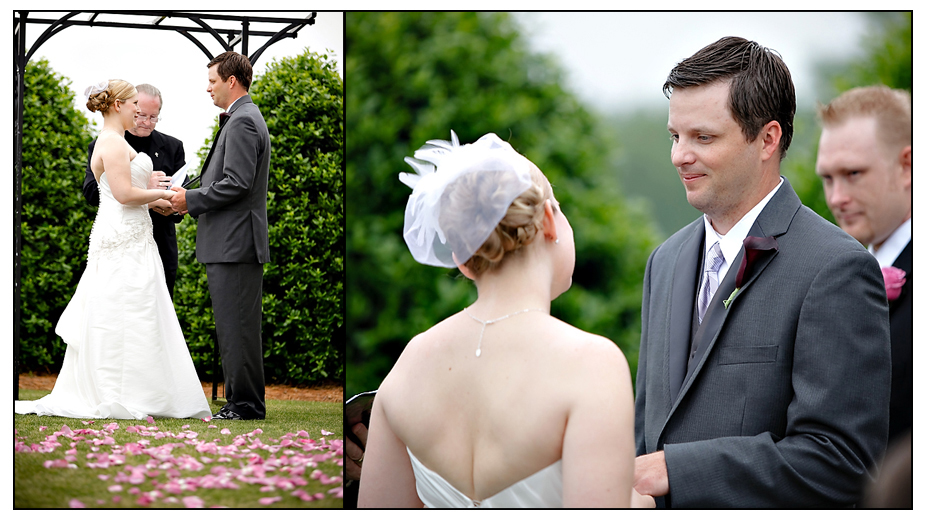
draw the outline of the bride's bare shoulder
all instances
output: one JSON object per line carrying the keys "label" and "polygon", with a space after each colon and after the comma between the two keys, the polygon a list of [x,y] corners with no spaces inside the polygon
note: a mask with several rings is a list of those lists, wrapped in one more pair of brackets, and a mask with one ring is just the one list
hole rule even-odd
{"label": "bride's bare shoulder", "polygon": [[626,357],[620,348],[612,341],[605,337],[587,332],[561,321],[555,329],[559,337],[550,339],[556,347],[555,351],[566,366],[573,365],[584,371],[599,371],[605,373],[624,375],[629,373],[629,368]]}

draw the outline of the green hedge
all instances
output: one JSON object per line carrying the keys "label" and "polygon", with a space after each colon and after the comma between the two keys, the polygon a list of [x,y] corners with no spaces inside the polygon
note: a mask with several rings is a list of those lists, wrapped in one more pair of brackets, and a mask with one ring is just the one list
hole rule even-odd
{"label": "green hedge", "polygon": [[87,205],[81,192],[81,186],[85,175],[86,147],[92,139],[90,124],[85,115],[74,106],[75,95],[69,87],[70,81],[53,71],[46,59],[27,63],[25,78],[22,161],[22,182],[20,371],[52,372],[60,368],[66,346],[54,332],[57,321],[74,292],[85,264],[89,237],[96,208]]}

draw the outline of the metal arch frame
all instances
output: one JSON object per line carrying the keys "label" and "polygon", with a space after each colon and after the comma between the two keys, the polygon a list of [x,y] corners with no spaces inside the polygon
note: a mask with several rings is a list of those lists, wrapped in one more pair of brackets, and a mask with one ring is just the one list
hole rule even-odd
{"label": "metal arch frame", "polygon": [[[13,58],[14,104],[14,145],[13,240],[14,272],[13,280],[14,331],[13,339],[14,361],[14,401],[19,399],[19,381],[21,294],[20,286],[21,276],[20,258],[21,250],[22,176],[22,136],[24,112],[25,76],[26,65],[36,50],[49,39],[65,29],[74,26],[90,26],[173,31],[182,35],[203,51],[209,60],[215,57],[197,37],[200,33],[212,36],[225,51],[233,50],[236,45],[241,44],[241,54],[247,56],[253,65],[269,46],[285,38],[295,38],[301,29],[315,24],[317,12],[312,12],[304,19],[297,18],[229,15],[195,12],[149,11],[116,11],[68,12],[58,19],[29,18],[29,10],[14,11],[14,54]],[[154,21],[146,23],[96,21],[100,14],[148,17],[156,17]],[[26,28],[29,23],[50,25],[26,53]],[[249,36],[269,37],[268,41],[256,51],[248,55]],[[280,31],[251,31],[252,23],[267,24],[288,24]],[[208,21],[236,22],[241,24],[241,30],[229,28],[213,28]],[[168,18],[187,19],[199,27],[193,27],[162,24]],[[214,364],[212,399],[216,399],[217,392],[216,379],[218,372]],[[75,16],[86,13],[92,15],[86,20],[74,20]]]}

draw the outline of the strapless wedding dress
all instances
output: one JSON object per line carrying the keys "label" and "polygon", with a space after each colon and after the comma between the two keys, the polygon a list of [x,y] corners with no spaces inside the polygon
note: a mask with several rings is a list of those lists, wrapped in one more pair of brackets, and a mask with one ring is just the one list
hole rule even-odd
{"label": "strapless wedding dress", "polygon": [[416,490],[421,501],[429,508],[563,508],[562,471],[562,461],[560,460],[526,478],[521,480],[490,497],[477,501],[469,498],[439,475],[422,464],[407,448],[416,481]]}
{"label": "strapless wedding dress", "polygon": [[[15,412],[81,418],[143,419],[147,417],[204,418],[211,413],[183,336],[166,284],[161,260],[152,235],[152,224],[147,206],[121,205],[113,196],[105,172],[99,180],[100,205],[91,231],[87,265],[74,294],[60,318],[55,330],[68,346],[53,392],[37,401],[15,401]],[[144,153],[138,153],[130,164],[132,185],[145,189],[152,171],[152,160]]]}

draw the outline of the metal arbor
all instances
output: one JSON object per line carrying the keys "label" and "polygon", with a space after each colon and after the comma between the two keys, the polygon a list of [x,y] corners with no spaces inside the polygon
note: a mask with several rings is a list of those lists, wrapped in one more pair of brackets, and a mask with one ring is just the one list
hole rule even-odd
{"label": "metal arbor", "polygon": [[[46,41],[69,27],[78,26],[91,26],[177,32],[201,49],[209,60],[215,57],[200,38],[213,39],[221,46],[221,52],[230,51],[240,45],[240,52],[254,64],[268,47],[284,38],[295,38],[301,29],[315,24],[316,12],[309,12],[305,18],[250,16],[192,12],[152,11],[116,11],[68,12],[59,18],[40,18],[53,13],[39,12],[30,18],[29,11],[14,11],[13,79],[14,83],[14,128],[13,255],[13,299],[14,401],[19,399],[20,326],[21,314],[20,281],[22,190],[22,139],[26,64],[38,48]],[[39,24],[48,26],[28,51],[26,48],[26,29],[29,24]],[[249,54],[250,39],[256,37],[268,39],[257,50]],[[216,386],[217,368],[214,364],[212,398],[216,400]],[[254,30],[251,26],[269,27],[271,30]]]}

